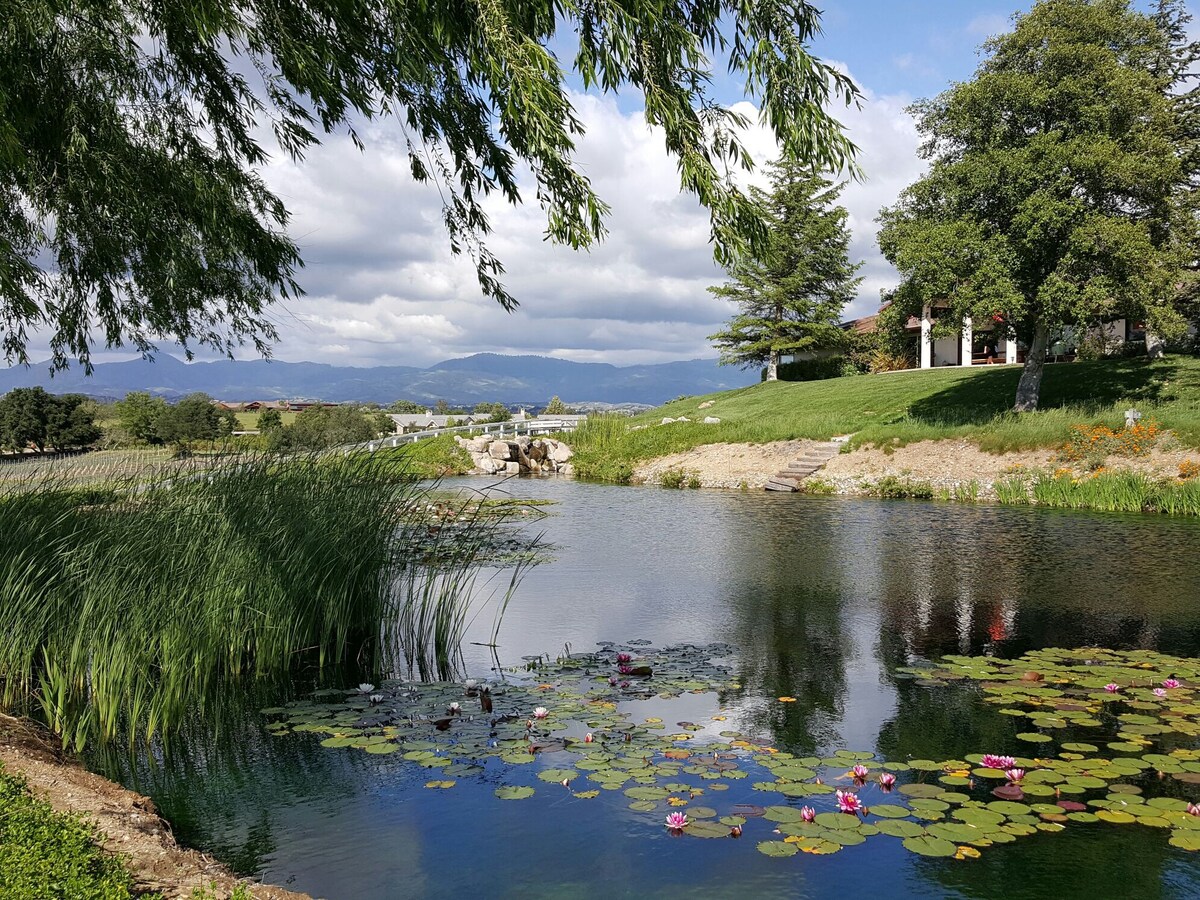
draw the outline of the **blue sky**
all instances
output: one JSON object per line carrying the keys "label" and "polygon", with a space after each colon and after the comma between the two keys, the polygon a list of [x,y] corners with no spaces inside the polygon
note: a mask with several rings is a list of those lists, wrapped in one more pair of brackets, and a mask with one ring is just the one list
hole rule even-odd
{"label": "blue sky", "polygon": [[[577,162],[612,209],[606,243],[582,254],[544,242],[545,218],[534,202],[514,208],[497,201],[490,209],[495,232],[488,244],[508,268],[503,280],[522,305],[509,315],[481,296],[468,260],[450,256],[436,188],[412,183],[400,129],[388,122],[364,125],[365,152],[341,136],[330,137],[300,165],[279,157],[263,168],[264,177],[293,212],[292,231],[308,264],[300,276],[308,295],[274,309],[281,338],[274,350],[276,358],[353,365],[399,364],[420,365],[477,352],[530,353],[621,365],[715,356],[708,339],[734,311],[706,291],[725,276],[712,260],[707,216],[692,197],[680,195],[674,162],[663,151],[662,138],[642,121],[640,96],[604,97],[574,93],[571,98],[588,132],[578,145]],[[1014,7],[990,0],[816,0],[824,9],[824,32],[812,47],[818,56],[845,67],[867,96],[861,109],[833,110],[861,148],[866,180],[848,186],[841,200],[849,212],[852,258],[862,262],[863,285],[846,317],[870,314],[878,307],[880,292],[894,286],[897,277],[875,246],[875,216],[923,171],[914,124],[905,111],[914,99],[935,95],[954,81],[969,79],[978,64],[977,47],[988,35],[1007,30]],[[714,86],[718,99],[753,116],[737,80],[720,76]],[[775,156],[775,144],[763,129],[753,129],[746,139],[760,162]]]}

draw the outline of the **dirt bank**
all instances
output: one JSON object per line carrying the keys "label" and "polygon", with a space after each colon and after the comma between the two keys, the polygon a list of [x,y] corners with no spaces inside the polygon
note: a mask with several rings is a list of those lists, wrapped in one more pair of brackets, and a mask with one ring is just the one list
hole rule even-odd
{"label": "dirt bank", "polygon": [[[992,482],[1019,471],[1054,470],[1057,466],[1054,451],[1033,451],[998,455],[986,453],[967,440],[922,441],[890,450],[863,447],[834,457],[815,477],[835,485],[838,493],[863,493],[863,486],[888,476],[927,481],[935,488],[953,489],[957,485],[977,482],[982,497],[990,496]],[[635,481],[658,484],[665,472],[680,472],[696,476],[704,487],[761,489],[767,480],[814,444],[809,441],[791,441],[760,444],[710,444],[647,462],[635,469]],[[1137,471],[1156,477],[1177,477],[1180,465],[1187,460],[1200,464],[1200,451],[1155,451],[1141,458],[1110,457],[1109,470]]]}
{"label": "dirt bank", "polygon": [[[0,714],[0,761],[8,771],[24,775],[33,793],[57,810],[77,814],[95,823],[103,836],[102,843],[106,850],[126,857],[139,890],[158,891],[168,898],[191,898],[196,888],[211,890],[219,897],[227,897],[241,881],[210,857],[178,846],[167,823],[158,815],[152,800],[88,771],[61,753],[52,737],[30,723]],[[276,887],[246,882],[252,896],[261,900],[304,900],[307,896]]]}

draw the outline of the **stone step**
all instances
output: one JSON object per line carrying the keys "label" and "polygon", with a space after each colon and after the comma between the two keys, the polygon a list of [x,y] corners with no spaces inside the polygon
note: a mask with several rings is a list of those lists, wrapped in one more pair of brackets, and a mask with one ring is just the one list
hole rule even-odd
{"label": "stone step", "polygon": [[822,466],[828,463],[832,457],[815,457],[807,455],[793,462],[792,464],[809,465]]}
{"label": "stone step", "polygon": [[805,478],[818,471],[820,467],[814,466],[801,466],[791,465],[777,474],[785,477],[796,478]]}
{"label": "stone step", "polygon": [[767,481],[764,487],[765,491],[788,492],[796,492],[798,489],[796,483],[790,479],[781,479],[774,477]]}

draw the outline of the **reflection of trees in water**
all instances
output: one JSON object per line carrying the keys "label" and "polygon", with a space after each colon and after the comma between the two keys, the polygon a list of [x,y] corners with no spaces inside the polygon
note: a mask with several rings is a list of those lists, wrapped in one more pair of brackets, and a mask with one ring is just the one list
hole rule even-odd
{"label": "reflection of trees in water", "polygon": [[1007,753],[1016,743],[1014,736],[1023,720],[1000,715],[992,705],[983,703],[975,685],[959,684],[936,687],[924,687],[907,680],[899,680],[897,684],[897,712],[880,727],[877,751],[890,760],[929,759],[937,761],[962,758],[969,753]]}
{"label": "reflection of trees in water", "polygon": [[[735,641],[742,651],[739,678],[750,692],[764,697],[765,704],[754,710],[753,724],[772,733],[777,744],[790,750],[810,751],[836,738],[836,721],[840,716],[845,685],[846,640],[841,625],[839,596],[794,590],[790,595],[775,594],[755,600],[745,599],[738,603],[739,619]],[[796,698],[796,702],[780,703],[775,699],[784,695]]]}
{"label": "reflection of trees in water", "polygon": [[882,609],[881,661],[892,667],[914,657],[930,659],[952,653],[1015,656],[1035,647],[1097,645],[1119,648],[1157,648],[1194,656],[1200,647],[1200,608],[1180,608],[1180,600],[1195,590],[1185,586],[1190,572],[1200,571],[1200,539],[1180,544],[1174,523],[1045,511],[931,506],[912,508],[915,520],[934,514],[947,520],[925,528],[916,520],[879,544],[875,585]]}
{"label": "reflection of trees in water", "polygon": [[[739,677],[749,693],[764,698],[750,713],[746,726],[770,732],[777,744],[790,750],[811,751],[835,739],[846,687],[846,657],[853,650],[843,624],[843,593],[837,538],[836,503],[788,508],[780,503],[781,526],[727,544],[730,603],[735,619],[731,641],[739,647]],[[780,703],[775,699],[784,695],[796,698],[796,702]]]}
{"label": "reflection of trees in water", "polygon": [[89,751],[88,766],[138,792],[150,795],[181,843],[213,854],[241,875],[258,875],[279,846],[273,832],[289,811],[279,798],[295,798],[301,802],[320,799],[336,805],[355,792],[359,783],[353,769],[366,763],[362,754],[333,753],[318,746],[323,734],[272,736],[265,731],[260,709],[277,703],[292,690],[261,684],[232,685],[216,704],[206,705],[207,718],[184,723],[172,736],[168,747],[158,743],[147,749],[142,742],[112,743]]}
{"label": "reflection of trees in water", "polygon": [[982,858],[963,865],[940,859],[918,861],[919,872],[930,888],[929,895],[1011,900],[1099,900],[1116,897],[1144,900],[1194,897],[1192,882],[1195,870],[1183,860],[1178,880],[1172,885],[1171,862],[1180,860],[1181,851],[1172,851],[1162,830],[1135,825],[1099,828],[1072,823],[1061,833],[1020,837],[1014,843],[982,849]]}

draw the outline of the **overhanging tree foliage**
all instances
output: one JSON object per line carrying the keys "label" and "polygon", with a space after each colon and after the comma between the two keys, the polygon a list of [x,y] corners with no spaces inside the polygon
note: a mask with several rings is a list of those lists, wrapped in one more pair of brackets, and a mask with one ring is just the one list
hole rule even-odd
{"label": "overhanging tree foliage", "polygon": [[928,174],[904,192],[896,205],[881,213],[880,247],[904,278],[893,299],[897,316],[918,315],[925,304],[945,305],[939,328],[956,330],[966,318],[990,323],[1029,346],[1015,404],[1017,411],[1036,409],[1047,347],[1056,328],[1091,326],[1108,317],[1135,316],[1158,334],[1176,333],[1183,324],[1175,303],[1185,267],[1197,259],[1197,226],[1194,189],[1200,161],[1197,155],[1196,98],[1183,60],[1196,58],[1183,30],[1164,27],[1167,22],[1186,21],[1186,12],[1176,0],[1161,0],[1156,17],[1132,12],[1126,0],[1044,0],[1016,19],[1014,30],[983,45],[988,56],[972,79],[912,108],[926,141],[921,152],[931,162]]}
{"label": "overhanging tree foliage", "polygon": [[325,133],[346,129],[358,143],[357,122],[392,115],[404,126],[413,178],[439,182],[452,249],[472,254],[482,291],[510,310],[517,302],[501,285],[502,266],[482,242],[490,227],[482,202],[493,192],[519,203],[518,170],[531,169],[537,201],[547,214],[547,237],[577,248],[603,237],[606,207],[572,159],[581,125],[572,108],[562,67],[548,46],[568,34],[577,44],[572,67],[588,90],[642,92],[647,122],[660,128],[667,148],[678,162],[681,184],[710,210],[716,257],[723,263],[764,236],[756,209],[733,181],[734,172],[751,164],[738,133],[744,118],[715,102],[708,87],[714,64],[722,62],[744,82],[785,152],[820,166],[850,165],[854,148],[823,107],[833,96],[852,103],[859,96],[849,79],[810,55],[805,45],[818,29],[819,12],[805,0],[738,0],[605,3],[486,0],[303,2],[267,0],[20,0],[0,11],[0,331],[6,359],[24,362],[31,331],[48,330],[56,366],[77,358],[87,365],[95,342],[150,350],[159,338],[226,351],[248,341],[265,353],[276,334],[265,309],[274,298],[296,295],[301,258],[286,230],[288,212],[259,176],[270,131],[283,152],[297,159]]}
{"label": "overhanging tree foliage", "polygon": [[846,210],[836,204],[843,185],[835,185],[806,166],[784,160],[771,166],[771,191],[751,188],[752,195],[766,209],[767,240],[759,251],[742,256],[729,270],[730,281],[708,289],[716,296],[733,301],[739,308],[726,329],[709,337],[720,351],[721,363],[746,367],[766,365],[768,380],[776,380],[780,354],[838,347],[844,336],[838,324],[844,307],[853,297],[861,280],[853,275],[862,263],[852,264],[848,257],[849,235]]}

